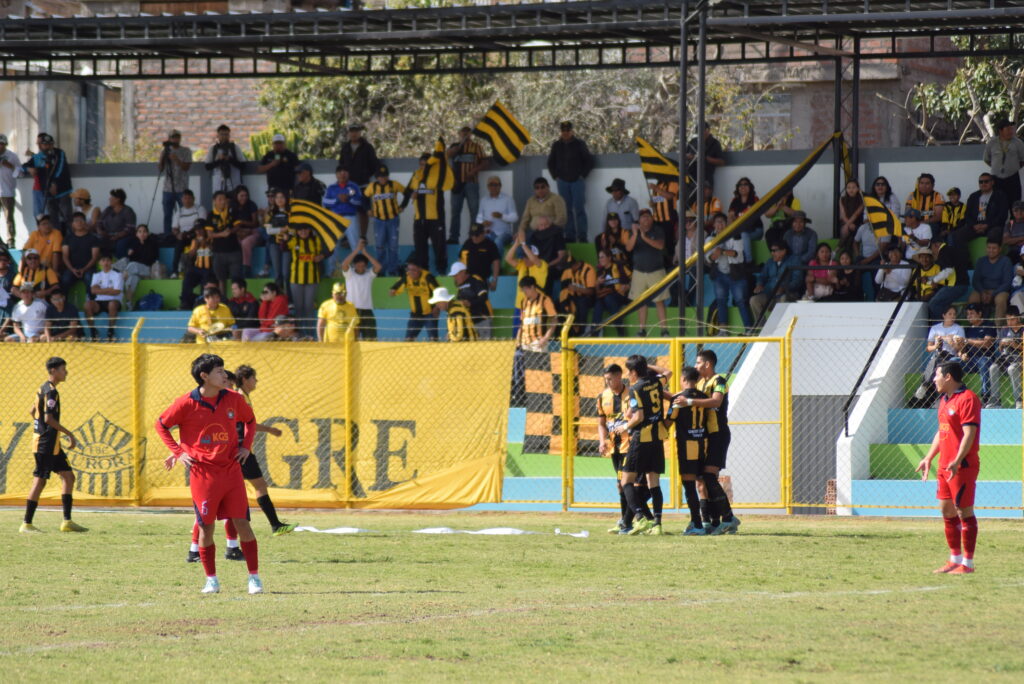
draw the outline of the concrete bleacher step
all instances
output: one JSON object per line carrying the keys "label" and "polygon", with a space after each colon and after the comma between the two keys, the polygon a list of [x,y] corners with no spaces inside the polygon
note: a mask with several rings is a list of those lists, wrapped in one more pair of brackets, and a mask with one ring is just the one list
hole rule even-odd
{"label": "concrete bleacher step", "polygon": [[[909,404],[922,380],[922,373],[905,373],[904,378],[904,402]],[[1014,398],[1010,381],[1006,375],[1002,374],[1000,378],[999,395],[1003,406],[1014,406]],[[964,384],[971,390],[981,396],[981,376],[976,373],[966,373],[964,377]],[[922,366],[928,353],[923,353]]]}
{"label": "concrete bleacher step", "polygon": [[[920,474],[916,472],[917,465],[927,453],[931,443],[917,444],[870,444],[870,474],[872,479],[885,480],[920,480]],[[1022,480],[1022,461],[1021,446],[1017,444],[988,444],[980,446],[979,455],[981,465],[979,480],[991,481],[1006,480]]]}
{"label": "concrete bleacher step", "polygon": [[[890,408],[888,412],[888,434],[887,439],[890,444],[914,444],[931,443],[936,430],[936,409],[920,409]],[[1021,429],[1022,415],[1021,410],[1013,409],[982,409],[981,444],[1021,444]]]}

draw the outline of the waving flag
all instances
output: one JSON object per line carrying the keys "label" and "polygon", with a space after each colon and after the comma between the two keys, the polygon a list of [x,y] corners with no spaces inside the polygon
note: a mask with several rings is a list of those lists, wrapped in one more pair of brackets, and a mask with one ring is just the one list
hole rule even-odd
{"label": "waving flag", "polygon": [[[676,161],[663,155],[646,140],[640,137],[635,137],[637,152],[641,160],[641,167],[644,177],[652,184],[679,182],[679,168]],[[690,182],[688,177],[686,182]]]}
{"label": "waving flag", "polygon": [[864,195],[864,202],[868,221],[871,225],[876,238],[880,242],[893,239],[901,240],[903,236],[903,227],[899,217],[875,197]]}
{"label": "waving flag", "polygon": [[307,225],[311,226],[323,241],[328,250],[333,251],[337,243],[341,238],[349,224],[349,220],[317,204],[304,200],[296,200],[292,199],[289,206],[289,223]]}
{"label": "waving flag", "polygon": [[501,165],[506,165],[515,162],[521,155],[524,148],[531,140],[530,135],[523,126],[508,110],[499,100],[494,103],[474,129],[473,134],[486,140],[491,144],[495,161]]}

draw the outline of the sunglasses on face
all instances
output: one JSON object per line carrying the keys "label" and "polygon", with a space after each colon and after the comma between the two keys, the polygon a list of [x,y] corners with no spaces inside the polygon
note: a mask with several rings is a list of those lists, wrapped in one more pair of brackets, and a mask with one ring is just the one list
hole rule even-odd
{"label": "sunglasses on face", "polygon": [[992,183],[992,180],[990,179],[979,179],[979,184],[988,184]]}

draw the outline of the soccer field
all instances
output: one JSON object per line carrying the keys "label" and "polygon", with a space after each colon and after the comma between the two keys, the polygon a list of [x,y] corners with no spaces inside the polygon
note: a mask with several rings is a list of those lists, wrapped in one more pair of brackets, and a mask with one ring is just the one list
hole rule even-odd
{"label": "soccer field", "polygon": [[[42,510],[35,520],[47,535],[18,534],[21,510],[0,510],[0,592],[0,668],[4,681],[172,681],[185,680],[320,681],[357,679],[537,681],[621,680],[626,677],[729,680],[874,680],[965,681],[969,676],[1018,681],[1024,676],[1021,552],[1024,524],[1007,521],[982,521],[974,576],[932,575],[947,556],[939,520],[745,517],[739,535],[718,537],[618,537],[605,534],[614,516],[567,514],[286,512],[285,518],[321,528],[348,526],[372,530],[355,536],[299,533],[272,539],[256,512],[265,595],[246,595],[244,563],[223,560],[223,535],[218,529],[220,595],[201,596],[202,567],[184,563],[192,517],[185,513],[76,511],[76,520],[91,529],[86,535],[58,534],[59,511]],[[508,526],[538,533],[524,536],[442,535],[412,534],[413,530],[438,527],[472,530]],[[686,521],[667,516],[666,530],[678,533]],[[564,532],[590,531],[589,539],[554,535],[556,526]]]}

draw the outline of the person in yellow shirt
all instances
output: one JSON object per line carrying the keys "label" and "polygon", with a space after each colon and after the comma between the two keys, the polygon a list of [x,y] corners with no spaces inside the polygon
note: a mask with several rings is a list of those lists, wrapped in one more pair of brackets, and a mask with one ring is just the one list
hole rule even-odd
{"label": "person in yellow shirt", "polygon": [[336,343],[342,341],[346,330],[350,322],[354,320],[358,322],[358,315],[354,305],[346,300],[347,292],[345,284],[341,282],[335,282],[332,288],[332,298],[322,303],[319,308],[317,322],[317,340],[321,342]]}
{"label": "person in yellow shirt", "polygon": [[447,324],[449,341],[453,342],[468,341],[475,341],[479,339],[468,308],[465,303],[459,300],[444,287],[438,287],[433,290],[432,297],[427,301],[441,311],[447,311]]}
{"label": "person in yellow shirt", "polygon": [[196,343],[203,343],[220,340],[236,338],[235,320],[228,306],[222,303],[222,296],[218,287],[208,287],[203,291],[204,303],[194,309],[188,323],[187,332],[194,335]]}
{"label": "person in yellow shirt", "polygon": [[40,257],[40,265],[59,272],[61,265],[63,238],[60,232],[54,229],[51,218],[47,215],[42,215],[37,220],[37,229],[32,231],[22,249],[33,249],[37,251]]}
{"label": "person in yellow shirt", "polygon": [[[505,262],[517,270],[517,282],[525,277],[530,276],[537,282],[539,287],[544,290],[548,280],[549,264],[539,257],[539,250],[535,245],[526,245],[524,231],[519,231],[505,256]],[[521,288],[518,288],[515,307],[521,310],[524,296]]]}
{"label": "person in yellow shirt", "polygon": [[581,260],[570,257],[569,266],[562,274],[558,308],[563,313],[571,313],[575,315],[573,330],[574,335],[579,335],[588,324],[590,312],[594,305],[597,283],[596,271],[593,266]]}

